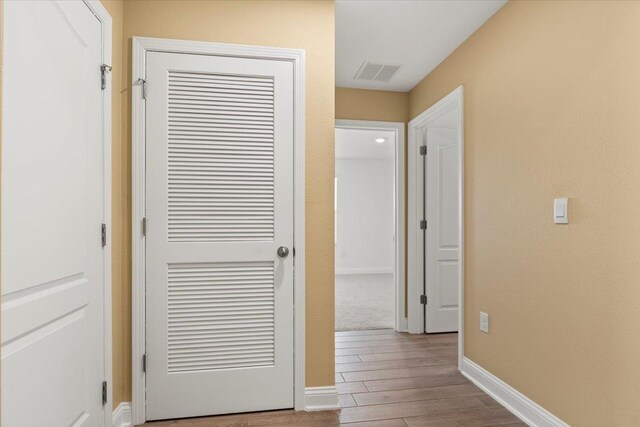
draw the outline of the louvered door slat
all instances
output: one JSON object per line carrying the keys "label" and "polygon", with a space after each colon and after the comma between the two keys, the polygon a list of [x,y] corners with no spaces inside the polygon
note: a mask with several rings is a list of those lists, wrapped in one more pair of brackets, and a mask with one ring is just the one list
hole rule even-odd
{"label": "louvered door slat", "polygon": [[[273,159],[274,137],[274,84],[272,78],[168,71],[168,136],[169,140],[168,165],[169,180],[168,231],[169,241],[228,241],[236,238],[265,240],[273,238],[274,163]],[[226,210],[223,218],[215,215],[215,211],[191,210],[187,207],[217,206],[239,196],[244,201],[232,211]],[[210,110],[222,106],[227,114],[235,110],[240,112],[235,116],[191,114],[204,109]],[[249,112],[261,112],[265,118],[257,124],[251,116],[242,116]],[[185,200],[196,195],[199,199],[196,203],[184,205]],[[235,159],[229,160],[228,153],[237,150],[238,154]],[[255,202],[260,203],[260,210],[256,211]],[[265,212],[264,207],[272,208]]]}
{"label": "louvered door slat", "polygon": [[[261,312],[274,313],[273,263],[248,263],[246,264],[214,264],[198,266],[169,265],[168,277],[168,372],[190,371],[205,369],[224,369],[273,364],[274,360],[274,319],[272,315],[254,318],[251,323],[239,323],[238,320],[247,320],[240,313],[251,315]],[[242,358],[218,352],[217,348],[227,346],[232,343],[239,349],[252,350],[255,356]],[[256,277],[262,277],[268,279],[262,287],[253,287],[253,292],[247,293],[245,281],[250,281]],[[207,281],[207,285],[200,288],[200,292],[194,292],[191,287],[184,287],[194,276]],[[183,307],[203,309],[198,316],[184,316]],[[203,341],[197,333],[206,333],[207,349],[197,345]],[[221,329],[217,324],[222,321],[228,321],[234,328]],[[270,344],[259,352],[254,349],[257,344]],[[184,351],[185,346],[189,347],[193,352]],[[181,347],[175,347],[174,343],[179,343]],[[223,288],[225,293],[219,292]]]}

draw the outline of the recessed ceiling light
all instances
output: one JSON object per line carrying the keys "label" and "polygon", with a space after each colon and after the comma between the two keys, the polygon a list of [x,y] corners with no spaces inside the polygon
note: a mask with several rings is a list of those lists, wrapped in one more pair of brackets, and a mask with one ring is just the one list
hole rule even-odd
{"label": "recessed ceiling light", "polygon": [[385,142],[385,138],[377,138],[376,137],[375,142],[380,144]]}

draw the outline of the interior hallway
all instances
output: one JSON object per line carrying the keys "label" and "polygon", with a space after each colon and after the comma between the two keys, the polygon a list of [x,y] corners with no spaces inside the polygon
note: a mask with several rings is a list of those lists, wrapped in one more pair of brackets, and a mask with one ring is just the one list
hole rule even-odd
{"label": "interior hallway", "polygon": [[341,411],[306,412],[289,410],[147,423],[148,426],[239,427],[293,426],[300,427],[434,427],[463,426],[467,427],[526,426],[522,422],[460,374],[457,370],[457,334],[417,335],[396,332],[390,329],[336,332],[336,385],[340,394]]}

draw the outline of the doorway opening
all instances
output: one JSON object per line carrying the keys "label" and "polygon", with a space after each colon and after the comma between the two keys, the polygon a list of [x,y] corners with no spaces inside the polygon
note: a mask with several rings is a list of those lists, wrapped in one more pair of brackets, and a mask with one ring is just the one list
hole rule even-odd
{"label": "doorway opening", "polygon": [[406,332],[404,267],[404,123],[349,121],[340,120],[335,123],[335,198],[334,202],[335,228],[335,273],[336,331],[357,331],[377,329],[393,329]]}

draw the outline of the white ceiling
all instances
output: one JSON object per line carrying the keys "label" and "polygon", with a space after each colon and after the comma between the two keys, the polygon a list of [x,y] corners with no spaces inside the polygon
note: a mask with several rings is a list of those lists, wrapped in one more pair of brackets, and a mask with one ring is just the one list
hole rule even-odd
{"label": "white ceiling", "polygon": [[[337,128],[335,131],[335,158],[364,159],[394,159],[395,132],[391,131],[381,131]],[[385,138],[385,142],[381,143],[374,142],[376,138]]]}
{"label": "white ceiling", "polygon": [[[408,92],[505,4],[505,0],[336,0],[336,86],[342,87]],[[357,81],[353,78],[365,60],[378,63],[403,65],[390,81],[386,83],[371,81]]]}

